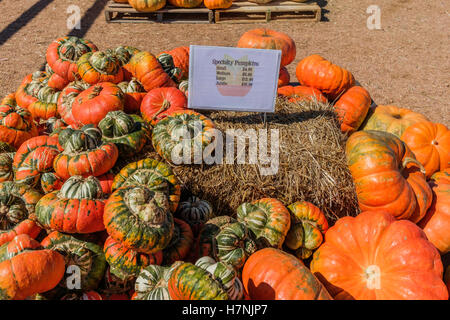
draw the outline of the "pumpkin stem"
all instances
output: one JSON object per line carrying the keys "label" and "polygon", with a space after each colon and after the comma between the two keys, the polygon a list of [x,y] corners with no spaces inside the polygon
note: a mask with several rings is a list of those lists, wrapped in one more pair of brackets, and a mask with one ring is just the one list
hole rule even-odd
{"label": "pumpkin stem", "polygon": [[169,109],[171,105],[170,101],[165,99],[161,106],[161,107],[153,116],[151,120],[152,121],[156,120],[159,114],[160,114],[165,111]]}
{"label": "pumpkin stem", "polygon": [[403,161],[402,166],[404,169],[410,163],[417,164],[415,165],[419,166],[421,173],[426,174],[426,170],[425,169],[421,163],[415,159],[411,157],[405,157]]}
{"label": "pumpkin stem", "polygon": [[92,92],[93,93],[89,94],[88,98],[91,99],[92,99],[98,96],[103,89],[101,85],[95,85],[92,90]]}

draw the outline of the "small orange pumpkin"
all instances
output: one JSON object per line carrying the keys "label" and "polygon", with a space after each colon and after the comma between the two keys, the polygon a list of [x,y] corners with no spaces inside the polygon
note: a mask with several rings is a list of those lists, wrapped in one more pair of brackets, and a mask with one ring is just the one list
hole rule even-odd
{"label": "small orange pumpkin", "polygon": [[353,86],[344,93],[334,105],[335,110],[341,123],[341,131],[345,133],[352,133],[358,129],[365,119],[369,110],[371,103],[371,99],[370,95],[368,91],[362,87],[358,86]]}

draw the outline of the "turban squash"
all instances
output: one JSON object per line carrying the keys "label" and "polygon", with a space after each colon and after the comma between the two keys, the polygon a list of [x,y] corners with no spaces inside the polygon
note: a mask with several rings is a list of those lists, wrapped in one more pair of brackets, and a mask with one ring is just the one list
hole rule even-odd
{"label": "turban squash", "polygon": [[72,36],[66,36],[54,40],[49,46],[46,53],[46,59],[49,66],[56,74],[69,81],[74,81],[78,73],[77,70],[77,62],[80,57],[86,53],[98,51],[97,47],[91,42],[85,39]]}
{"label": "turban squash", "polygon": [[155,125],[160,120],[168,116],[171,112],[178,111],[182,111],[187,110],[187,98],[179,89],[171,87],[164,87],[162,88],[156,88],[151,90],[147,93],[142,101],[140,109],[142,115],[145,120],[153,125]]}
{"label": "turban squash", "polygon": [[214,214],[212,206],[208,201],[201,199],[195,196],[192,196],[184,201],[180,202],[175,215],[184,221],[188,223],[192,230],[194,235],[198,235],[205,222],[213,218]]}
{"label": "turban squash", "polygon": [[335,225],[328,230],[325,236],[325,242],[314,254],[310,269],[325,285],[335,299],[378,300],[411,300],[448,299],[448,292],[442,279],[443,273],[443,268],[440,256],[433,244],[428,241],[423,231],[409,220],[396,220],[392,215],[385,211],[366,211],[355,217],[345,217],[338,220]]}
{"label": "turban squash", "polygon": [[136,79],[133,78],[129,81],[120,82],[118,85],[124,94],[124,111],[127,113],[138,113],[140,110],[142,101],[147,93],[143,87]]}
{"label": "turban squash", "polygon": [[27,234],[21,234],[16,236],[9,242],[4,243],[0,247],[0,262],[7,260],[17,255],[26,250],[40,249],[42,245]]}
{"label": "turban squash", "polygon": [[36,125],[35,125],[30,112],[18,106],[16,101],[15,94],[8,94],[0,103],[0,141],[8,144],[12,146],[16,149],[20,147],[22,143],[31,138],[38,135],[38,131]]}
{"label": "turban squash", "polygon": [[60,133],[58,139],[59,143],[64,149],[55,159],[53,164],[55,172],[59,177],[65,180],[71,176],[80,175],[84,177],[92,176],[99,176],[109,171],[114,165],[118,157],[118,149],[114,143],[102,143],[101,138],[101,131],[92,125],[85,125],[79,130],[75,130],[71,128],[67,128]]}
{"label": "turban squash", "polygon": [[331,300],[330,294],[319,281],[299,259],[283,251],[273,248],[264,248],[252,254],[246,262],[242,272],[242,281],[247,294],[253,300]]}
{"label": "turban squash", "polygon": [[41,228],[33,221],[28,218],[34,214],[36,204],[42,196],[42,194],[28,186],[11,181],[0,182],[0,213],[1,217],[0,230],[0,245],[10,241],[17,235],[26,234],[33,238],[37,237],[41,230]]}
{"label": "turban squash", "polygon": [[91,233],[104,230],[103,219],[103,215],[105,203],[101,186],[97,178],[90,176],[87,179],[80,176],[73,176],[66,180],[59,191],[54,191],[43,196],[36,205],[36,219],[43,227],[67,233]]}
{"label": "turban squash", "polygon": [[10,181],[14,180],[13,161],[15,153],[13,152],[6,152],[4,153],[0,153],[0,182],[9,181]]}
{"label": "turban squash", "polygon": [[281,248],[282,245],[289,230],[291,225],[291,220],[289,212],[283,204],[279,200],[272,198],[264,198],[250,203],[244,203],[239,206],[237,210],[237,220],[245,225],[253,232],[260,247],[270,246],[272,247]]}
{"label": "turban squash", "polygon": [[53,172],[46,172],[41,175],[40,184],[41,188],[45,194],[61,189],[62,186],[64,182],[64,180],[58,176]]}
{"label": "turban squash", "polygon": [[423,218],[431,204],[432,198],[431,190],[426,181],[425,176],[422,172],[423,168],[405,143],[392,134],[379,131],[358,131],[351,135],[347,141],[346,148],[347,162],[354,181],[359,204],[362,211],[386,210],[398,219],[408,219],[416,223]]}
{"label": "turban squash", "polygon": [[[158,57],[163,53],[165,53],[171,56],[173,60],[174,66],[182,70],[182,79],[188,79],[189,73],[189,61],[190,47],[188,46],[181,46],[168,51],[164,51],[156,56]],[[192,0],[192,2],[198,1],[196,0]]]}
{"label": "turban squash", "polygon": [[115,55],[119,61],[121,65],[123,72],[123,80],[126,82],[131,81],[133,77],[130,69],[130,65],[129,63],[134,54],[135,54],[141,51],[140,50],[134,47],[128,46],[119,46],[113,50]]}
{"label": "turban squash", "polygon": [[60,116],[64,121],[66,123],[74,128],[79,128],[82,124],[75,119],[72,113],[72,107],[75,100],[83,91],[87,90],[90,86],[89,84],[81,80],[77,80],[70,83],[64,88],[59,96],[57,103],[57,110]]}
{"label": "turban squash", "polygon": [[111,82],[116,84],[122,81],[124,79],[122,65],[116,54],[111,49],[106,51],[87,52],[79,58],[77,62],[77,70],[82,80],[92,85],[102,82]]}
{"label": "turban squash", "polygon": [[[173,270],[172,266],[150,265],[142,269],[137,278],[135,284],[135,294],[132,300],[171,300],[168,288],[168,282],[171,274]],[[176,262],[173,266],[177,266]]]}

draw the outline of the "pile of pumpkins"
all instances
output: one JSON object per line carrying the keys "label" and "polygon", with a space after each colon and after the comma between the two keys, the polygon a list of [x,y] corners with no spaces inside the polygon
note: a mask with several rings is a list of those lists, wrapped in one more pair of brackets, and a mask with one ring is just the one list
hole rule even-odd
{"label": "pile of pumpkins", "polygon": [[141,12],[152,12],[156,11],[165,7],[167,3],[174,7],[183,8],[193,8],[201,6],[202,2],[206,8],[211,9],[226,9],[232,6],[233,0],[166,0],[158,0],[154,1],[140,0],[113,0],[114,2],[119,3],[127,3],[133,7],[136,11]]}
{"label": "pile of pumpkins", "polygon": [[[332,224],[315,204],[302,201],[286,204],[270,197],[242,204],[236,210],[236,217],[215,216],[211,203],[189,194],[182,194],[179,180],[172,170],[174,149],[178,143],[171,138],[182,129],[193,133],[195,123],[202,122],[202,149],[211,142],[214,123],[202,114],[187,108],[189,61],[189,47],[179,47],[156,55],[127,46],[101,51],[90,41],[75,37],[62,37],[52,42],[46,51],[47,69],[27,75],[16,92],[7,95],[0,104],[0,299],[82,299],[187,300],[210,299],[233,300],[249,299],[449,299],[450,269],[445,276],[441,256],[450,251],[450,132],[444,125],[431,122],[423,115],[394,106],[371,107],[372,100],[367,90],[356,84],[351,72],[317,55],[308,56],[298,63],[295,73],[300,85],[292,87],[286,67],[295,60],[296,45],[288,35],[268,29],[255,29],[245,33],[238,42],[238,47],[282,50],[278,95],[294,103],[304,99],[330,103],[341,123],[341,130],[348,136],[346,150],[349,168],[354,180],[361,212],[357,217],[343,217]],[[151,145],[159,155],[159,159],[147,158],[143,150]],[[183,143],[195,144],[194,138]]]}

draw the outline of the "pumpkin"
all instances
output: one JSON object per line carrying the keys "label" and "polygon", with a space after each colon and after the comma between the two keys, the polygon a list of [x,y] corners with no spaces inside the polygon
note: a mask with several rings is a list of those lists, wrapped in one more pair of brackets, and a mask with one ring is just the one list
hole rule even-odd
{"label": "pumpkin", "polygon": [[14,157],[13,168],[15,175],[15,180],[20,183],[28,184],[34,187],[38,186],[42,173],[53,171],[53,162],[56,157],[62,150],[62,149],[58,142],[58,136],[37,136],[25,141],[17,151]]}
{"label": "pumpkin", "polygon": [[106,82],[99,83],[85,90],[79,94],[72,104],[72,114],[75,121],[84,125],[89,124],[97,125],[110,111],[116,111],[123,110],[124,106],[124,94],[118,86],[112,83]]}
{"label": "pumpkin", "polygon": [[164,7],[166,3],[166,0],[128,0],[129,3],[136,11],[141,12],[151,12],[156,11]]}
{"label": "pumpkin", "polygon": [[202,0],[168,0],[169,4],[170,4],[173,6],[183,8],[192,8],[200,6],[202,2]]}
{"label": "pumpkin", "polygon": [[[136,280],[135,285],[135,296],[132,300],[171,300],[168,288],[168,282],[172,272],[175,269],[170,266],[149,265],[141,270]],[[175,267],[179,264],[174,264]]]}
{"label": "pumpkin", "polygon": [[30,215],[34,214],[36,204],[43,195],[28,186],[11,181],[7,181],[5,182],[0,182],[0,213],[1,217],[0,222],[0,245],[10,241],[17,235],[23,234],[27,234],[34,239],[39,233],[41,229],[35,222],[28,219]]}
{"label": "pumpkin", "polygon": [[188,95],[189,80],[188,82],[188,80],[185,80],[181,81],[178,87],[178,88],[186,97],[187,99]]}
{"label": "pumpkin", "polygon": [[17,106],[14,94],[10,94],[0,102],[0,141],[8,144],[12,146],[16,149],[20,147],[22,143],[31,138],[38,135],[38,131],[36,126],[34,123],[30,112],[22,108]]}
{"label": "pumpkin", "polygon": [[92,85],[102,82],[109,82],[117,84],[123,80],[123,71],[121,62],[112,50],[105,51],[88,52],[81,56],[77,62],[77,70],[82,80]]}
{"label": "pumpkin", "polygon": [[54,117],[52,117],[46,120],[45,120],[40,123],[43,128],[42,134],[45,135],[53,135],[57,134],[64,129],[67,128],[67,124],[61,119]]}
{"label": "pumpkin", "polygon": [[[189,75],[189,59],[190,47],[188,46],[181,46],[168,51],[163,51],[163,52],[157,55],[157,57],[161,55],[163,53],[165,53],[171,56],[173,60],[174,66],[182,70],[182,74],[181,78],[183,79],[187,79]],[[186,2],[191,3],[197,2],[200,0],[189,0]],[[179,0],[174,0],[177,1],[181,1]]]}
{"label": "pumpkin", "polygon": [[444,170],[450,167],[450,130],[442,124],[429,122],[419,122],[406,128],[401,137],[401,140],[405,142],[414,154],[416,158],[425,168],[427,179],[431,177],[433,173]]}
{"label": "pumpkin", "polygon": [[46,172],[41,175],[40,183],[41,187],[45,194],[55,191],[60,190],[64,182],[64,180],[58,176],[53,172]]}
{"label": "pumpkin", "polygon": [[245,264],[242,273],[242,281],[246,292],[249,296],[251,300],[332,300],[331,296],[320,282],[299,259],[290,254],[274,248],[264,248],[252,254]]}
{"label": "pumpkin", "polygon": [[51,87],[47,86],[43,86],[37,91],[36,98],[37,100],[28,105],[27,109],[31,114],[33,118],[37,121],[41,119],[46,120],[52,117],[59,116],[57,110],[57,102],[59,98],[61,91],[57,91],[57,90]]}
{"label": "pumpkin", "polygon": [[405,143],[392,134],[379,131],[359,131],[352,134],[347,141],[346,147],[347,163],[353,178],[360,208],[364,211],[378,210],[383,209],[390,213],[398,219],[408,219],[416,223],[424,216],[431,204],[432,198],[431,190],[427,183],[420,164]]}
{"label": "pumpkin", "polygon": [[145,96],[142,101],[140,109],[142,115],[145,120],[150,123],[154,126],[160,120],[168,116],[171,112],[178,111],[182,111],[187,110],[187,98],[179,89],[171,87],[164,87],[162,88],[156,88],[149,91]]}
{"label": "pumpkin", "polygon": [[112,193],[112,186],[114,178],[114,174],[110,173],[112,172],[108,172],[96,178],[99,180],[101,187],[102,190],[104,194],[108,195]]}
{"label": "pumpkin", "polygon": [[14,153],[18,150],[17,149],[8,143],[1,141],[0,142],[0,153]]}
{"label": "pumpkin", "polygon": [[192,196],[185,200],[186,201],[181,201],[175,214],[177,216],[184,221],[188,223],[192,230],[194,235],[198,235],[205,222],[213,218],[214,214],[212,206],[207,200],[203,200],[195,196]]}
{"label": "pumpkin", "polygon": [[14,179],[13,162],[14,157],[15,153],[13,152],[8,152],[4,153],[0,153],[0,182],[8,181],[12,181]]}
{"label": "pumpkin", "polygon": [[106,202],[104,216],[104,224],[108,233],[114,240],[122,242],[123,245],[136,251],[150,254],[162,250],[169,244],[173,234],[174,224],[167,195],[163,192],[153,191],[148,187],[144,185],[134,185],[122,187],[114,191]]}
{"label": "pumpkin", "polygon": [[405,130],[410,126],[418,122],[429,121],[424,115],[405,108],[401,108],[391,105],[378,105],[368,113],[365,123],[361,126],[360,130],[373,130],[389,132],[400,138]]}
{"label": "pumpkin", "polygon": [[49,78],[47,83],[49,87],[53,88],[59,91],[63,90],[67,85],[69,82],[68,80],[62,77],[56,73],[51,68],[48,63],[45,66],[45,71],[47,74]]}
{"label": "pumpkin", "polygon": [[257,248],[255,241],[245,225],[228,216],[220,216],[212,219],[207,222],[202,229],[199,235],[198,242],[198,248],[200,252],[199,256],[210,256],[218,260],[231,265],[238,269],[242,267],[247,259]]}
{"label": "pumpkin", "polygon": [[142,101],[147,93],[145,91],[143,87],[136,79],[132,78],[129,82],[122,82],[118,84],[119,88],[121,89],[124,94],[124,111],[127,113],[136,113],[140,111]]}
{"label": "pumpkin", "polygon": [[[102,284],[102,288],[104,288],[102,293],[111,294],[121,294],[130,292],[134,286],[134,284],[135,278],[123,280],[116,276],[111,272],[111,267],[108,266],[105,273],[104,280],[104,284]],[[108,236],[105,241],[108,240]]]}
{"label": "pumpkin", "polygon": [[111,111],[99,122],[98,127],[102,133],[102,140],[107,143],[114,143],[117,147],[119,151],[119,155],[122,157],[129,157],[139,153],[143,148],[147,142],[150,136],[150,130],[145,122],[138,115],[129,115],[122,111]]}
{"label": "pumpkin", "polygon": [[80,278],[75,280],[80,281],[79,286],[80,284],[79,290],[91,290],[97,288],[105,272],[106,266],[106,260],[101,247],[97,244],[81,240],[72,236],[61,233],[57,231],[54,231],[41,241],[41,245],[45,248],[58,252],[63,256],[66,263],[67,270],[63,280],[59,284],[62,288],[67,288],[67,285],[73,285],[73,275],[75,275],[73,267],[74,266],[78,267],[80,272]]}
{"label": "pumpkin", "polygon": [[110,266],[111,273],[120,279],[125,280],[137,277],[142,268],[155,264],[160,265],[163,259],[163,255],[161,251],[150,254],[140,253],[132,249],[126,247],[121,243],[110,237],[108,237],[104,245],[104,253],[107,261]]}
{"label": "pumpkin", "polygon": [[154,55],[146,51],[142,51],[137,53],[133,56],[129,62],[129,68],[134,78],[136,78],[143,86],[146,91],[150,91],[152,89],[162,87],[176,87],[176,84],[164,70],[160,63]]}
{"label": "pumpkin", "polygon": [[233,0],[204,0],[204,3],[205,7],[211,10],[216,9],[227,9],[231,7],[233,2]]}
{"label": "pumpkin", "polygon": [[72,106],[75,100],[83,91],[87,90],[90,86],[89,84],[83,81],[75,81],[70,83],[64,88],[59,96],[57,103],[57,111],[58,113],[64,121],[66,123],[74,128],[79,128],[82,124],[77,121],[74,117],[72,113]]}
{"label": "pumpkin", "polygon": [[206,147],[209,148],[215,144],[214,135],[216,131],[214,124],[210,119],[195,111],[188,110],[184,111],[175,111],[166,117],[159,121],[153,129],[152,136],[152,141],[154,148],[161,157],[175,164],[188,164],[192,163],[199,164],[203,162],[203,159],[197,159],[199,154],[201,157]]}
{"label": "pumpkin", "polygon": [[370,107],[372,100],[367,90],[362,87],[358,86],[354,86],[349,89],[338,99],[334,105],[335,111],[341,124],[341,131],[344,133],[351,133],[357,130],[361,125],[365,119]]}
{"label": "pumpkin", "polygon": [[282,67],[280,70],[278,82],[278,87],[282,87],[288,85],[290,82],[290,75],[288,71],[285,67]]}
{"label": "pumpkin", "polygon": [[104,198],[100,183],[95,177],[91,176],[86,179],[80,176],[73,176],[66,180],[59,191],[54,191],[43,196],[36,205],[36,219],[43,227],[67,233],[90,233],[104,230],[105,228],[103,224]]}
{"label": "pumpkin", "polygon": [[129,62],[133,55],[139,52],[140,52],[140,50],[134,47],[128,46],[120,46],[114,49],[114,53],[119,60],[123,70],[123,78],[125,82],[131,81],[133,77],[131,71]]}
{"label": "pumpkin", "polygon": [[216,262],[212,257],[206,256],[201,258],[196,261],[195,265],[207,271],[212,275],[214,279],[220,281],[227,292],[228,296],[230,300],[241,300],[243,296],[244,292],[243,284],[240,280],[236,271],[233,267],[222,262]]}
{"label": "pumpkin", "polygon": [[[296,53],[296,47],[295,43],[292,38],[288,35],[282,32],[275,31],[270,29],[262,28],[246,31],[241,37],[238,42],[237,47],[243,48],[266,49],[277,50],[281,50],[281,58],[280,67],[283,67],[289,64],[295,59]],[[231,0],[230,3],[231,6]]]}
{"label": "pumpkin", "polygon": [[192,246],[194,241],[194,237],[191,229],[189,225],[185,222],[179,219],[174,218],[174,229],[172,238],[168,245],[163,249],[163,265],[170,265],[176,261],[182,261],[188,254]]}
{"label": "pumpkin", "polygon": [[92,125],[85,125],[79,130],[68,128],[62,131],[59,135],[59,144],[63,147],[64,151],[59,154],[55,159],[53,165],[56,174],[64,180],[66,180],[71,176],[80,175],[84,177],[92,176],[99,176],[109,171],[114,165],[118,157],[118,150],[114,143],[101,143],[101,131]]}
{"label": "pumpkin", "polygon": [[46,86],[48,82],[48,76],[45,72],[41,71],[37,71],[27,75],[23,80],[16,92],[14,98],[14,103],[20,107],[25,109],[29,109],[28,108],[30,104],[37,101],[37,95],[40,89]]}
{"label": "pumpkin", "polygon": [[245,225],[253,232],[260,247],[270,246],[278,248],[281,248],[282,245],[291,225],[291,220],[289,212],[283,204],[279,200],[272,198],[263,198],[249,203],[244,203],[239,206],[237,210],[237,220]]}
{"label": "pumpkin", "polygon": [[65,36],[57,39],[50,44],[46,53],[46,59],[49,66],[56,74],[69,81],[75,81],[77,74],[77,62],[80,57],[86,53],[98,51],[97,47],[91,42],[85,39],[72,36]]}
{"label": "pumpkin", "polygon": [[308,101],[318,101],[324,103],[328,102],[327,98],[318,90],[314,88],[305,86],[293,86],[288,85],[278,88],[277,93],[279,96],[287,97],[289,102],[293,102],[305,100]]}
{"label": "pumpkin", "polygon": [[445,285],[442,280],[443,268],[439,253],[433,245],[427,239],[422,230],[410,221],[404,220],[397,221],[392,215],[385,211],[361,212],[357,217],[345,217],[338,220],[335,225],[326,232],[324,244],[315,252],[311,264],[311,270],[324,284],[335,299],[380,300],[411,300],[448,299],[448,293]]}
{"label": "pumpkin", "polygon": [[163,162],[149,158],[147,158],[134,162],[130,163],[121,170],[114,178],[111,188],[113,192],[121,187],[139,185],[144,185],[154,191],[164,192],[168,197],[171,211],[175,212],[178,206],[181,190],[178,180],[168,165]]}
{"label": "pumpkin", "polygon": [[168,289],[171,299],[176,300],[229,300],[227,292],[223,285],[219,281],[214,279],[212,274],[205,270],[193,264],[185,262],[180,262],[175,266],[174,266],[168,282]]}
{"label": "pumpkin", "polygon": [[355,85],[355,80],[351,72],[325,59],[319,55],[315,54],[302,59],[297,65],[296,70],[296,76],[300,84],[318,89],[323,93],[331,100],[338,98],[343,92]]}
{"label": "pumpkin", "polygon": [[63,276],[65,271],[65,267],[64,258],[58,252],[51,250],[27,250],[11,258],[0,263],[0,275],[0,299],[5,300],[22,300],[35,294],[44,292],[52,289],[56,286]]}
{"label": "pumpkin", "polygon": [[431,241],[440,252],[444,254],[450,251],[450,233],[448,232],[450,229],[450,169],[433,174],[429,183],[433,193],[433,201],[425,217],[419,222],[419,226],[423,229],[429,241]]}
{"label": "pumpkin", "polygon": [[173,59],[171,55],[167,53],[161,53],[156,57],[163,69],[170,77],[175,83],[179,83],[183,78],[184,76],[183,71],[179,68],[175,66]]}
{"label": "pumpkin", "polygon": [[28,235],[26,234],[21,234],[16,236],[9,242],[5,243],[0,246],[0,262],[10,259],[15,256],[27,250],[40,249],[41,247],[40,243]]}
{"label": "pumpkin", "polygon": [[317,249],[321,244],[323,240],[323,236],[328,229],[328,223],[324,213],[317,207],[311,203],[304,201],[298,201],[288,206],[288,209],[291,215],[291,225],[284,244],[291,250],[296,250],[296,255],[301,259],[306,259],[310,257],[315,249]]}

